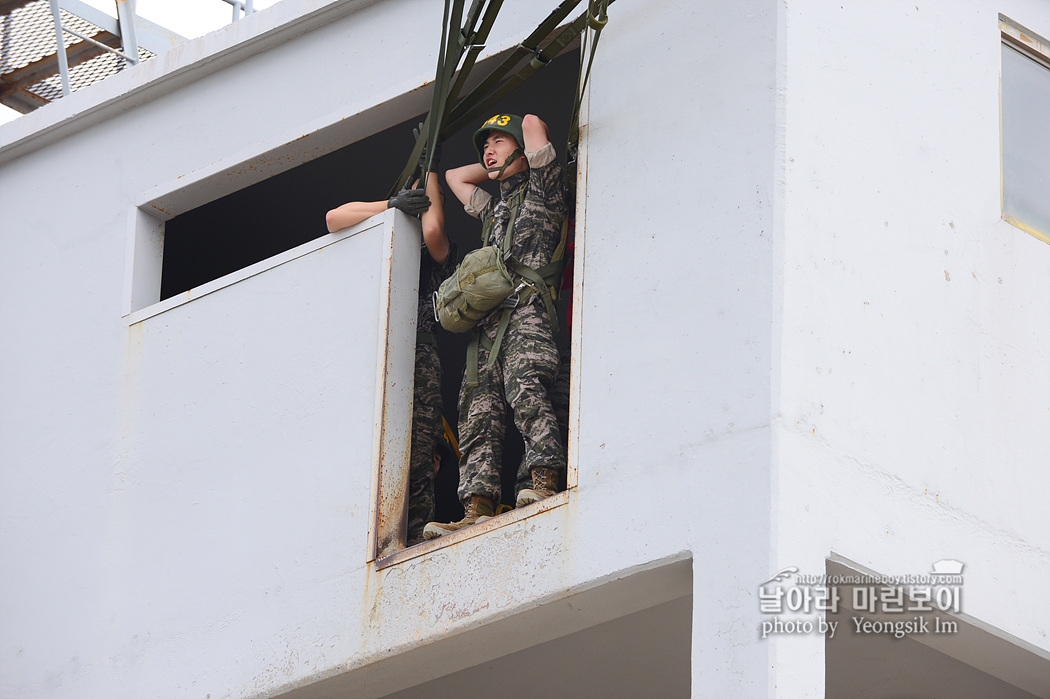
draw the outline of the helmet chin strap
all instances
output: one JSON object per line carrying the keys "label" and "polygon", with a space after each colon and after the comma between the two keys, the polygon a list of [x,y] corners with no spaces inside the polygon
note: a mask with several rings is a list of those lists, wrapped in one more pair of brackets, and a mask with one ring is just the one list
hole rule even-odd
{"label": "helmet chin strap", "polygon": [[521,147],[518,147],[506,160],[501,167],[486,168],[487,172],[498,172],[497,179],[502,178],[505,170],[508,167],[525,153]]}

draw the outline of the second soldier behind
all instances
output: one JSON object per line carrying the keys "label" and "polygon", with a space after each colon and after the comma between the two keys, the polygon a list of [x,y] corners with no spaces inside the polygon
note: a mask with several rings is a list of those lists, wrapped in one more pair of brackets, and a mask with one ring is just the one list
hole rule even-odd
{"label": "second soldier behind", "polygon": [[371,202],[353,201],[329,211],[326,218],[329,232],[334,232],[356,224],[389,208],[398,208],[411,215],[420,215],[423,241],[420,260],[419,287],[409,477],[407,546],[423,542],[423,526],[435,516],[434,469],[434,453],[438,449],[442,432],[441,368],[436,341],[433,302],[433,293],[455,268],[457,260],[456,247],[445,234],[443,197],[436,173],[428,173],[425,189],[403,190],[391,199]]}

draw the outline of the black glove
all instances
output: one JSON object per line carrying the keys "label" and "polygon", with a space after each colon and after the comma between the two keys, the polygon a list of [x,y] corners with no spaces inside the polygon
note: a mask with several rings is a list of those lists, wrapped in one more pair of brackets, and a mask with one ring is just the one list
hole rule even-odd
{"label": "black glove", "polygon": [[[441,152],[441,143],[439,140],[434,149],[434,155],[431,164],[431,171],[435,170],[440,160]],[[427,153],[427,147],[425,144],[421,152],[418,163],[421,173],[425,172]],[[418,126],[413,129],[413,134],[417,142],[424,125],[421,121]]]}
{"label": "black glove", "polygon": [[419,215],[428,210],[431,204],[430,200],[423,189],[408,189],[406,185],[406,188],[401,190],[396,196],[389,199],[388,204],[388,208],[397,208],[412,216]]}

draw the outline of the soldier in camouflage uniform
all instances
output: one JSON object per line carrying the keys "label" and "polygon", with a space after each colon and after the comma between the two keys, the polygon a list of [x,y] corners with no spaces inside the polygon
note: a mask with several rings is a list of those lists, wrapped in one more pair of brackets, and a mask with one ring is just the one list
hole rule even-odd
{"label": "soldier in camouflage uniform", "polygon": [[[519,479],[531,478],[531,487],[520,491],[515,505],[523,506],[555,494],[565,469],[565,454],[558,422],[553,411],[549,392],[559,370],[559,353],[555,342],[553,321],[543,294],[533,293],[513,309],[495,361],[489,368],[489,357],[505,309],[498,307],[479,323],[478,371],[477,384],[464,380],[459,401],[460,484],[458,494],[467,514],[460,522],[427,524],[423,535],[430,540],[492,516],[501,494],[502,449],[508,409],[525,441],[525,454],[519,469]],[[504,235],[511,235],[511,256],[536,271],[550,264],[561,239],[563,223],[567,215],[567,193],[564,172],[549,141],[546,125],[536,116],[497,115],[488,120],[474,135],[481,162],[446,172],[446,181],[469,214],[492,224],[486,245],[502,245]],[[477,186],[487,180],[498,180],[500,197],[494,197]],[[510,232],[507,226],[519,188],[523,196]]]}
{"label": "soldier in camouflage uniform", "polygon": [[409,546],[422,542],[424,525],[435,515],[434,481],[435,477],[434,458],[442,433],[441,369],[437,347],[433,302],[433,293],[457,266],[457,250],[444,232],[443,197],[436,173],[430,173],[425,189],[404,190],[390,200],[371,202],[350,202],[328,212],[327,223],[330,233],[354,225],[388,208],[398,208],[410,214],[420,216],[423,234],[420,265],[411,446],[410,450],[407,542]]}
{"label": "soldier in camouflage uniform", "polygon": [[446,238],[448,253],[445,260],[438,262],[425,240],[421,253],[417,326],[417,341],[415,351],[415,370],[410,463],[408,525],[408,546],[423,542],[423,528],[435,516],[434,483],[435,478],[434,455],[438,450],[443,433],[441,387],[441,369],[435,332],[435,320],[433,295],[443,281],[451,275],[456,266],[456,246]]}

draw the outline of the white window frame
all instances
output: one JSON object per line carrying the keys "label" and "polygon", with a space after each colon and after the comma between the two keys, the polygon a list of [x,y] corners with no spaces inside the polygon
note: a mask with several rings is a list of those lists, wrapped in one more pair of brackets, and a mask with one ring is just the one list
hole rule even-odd
{"label": "white window frame", "polygon": [[[1050,70],[1050,41],[1042,37],[1014,21],[1000,14],[999,19],[1002,46],[1011,48]],[[1046,243],[1050,243],[1050,230],[1040,230],[1031,223],[1017,219],[1006,211],[1005,163],[1005,152],[1003,143],[1002,120],[1000,116],[1000,202],[1003,220]],[[1002,78],[1000,73],[1000,115],[1002,114]]]}

